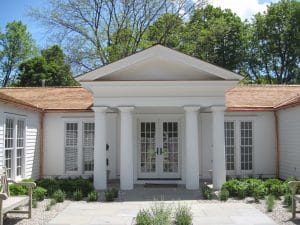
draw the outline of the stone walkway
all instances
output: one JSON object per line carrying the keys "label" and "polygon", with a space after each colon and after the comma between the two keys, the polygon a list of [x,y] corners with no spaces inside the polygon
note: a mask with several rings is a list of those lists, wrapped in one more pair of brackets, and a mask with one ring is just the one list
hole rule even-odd
{"label": "stone walkway", "polygon": [[[125,225],[132,225],[135,217],[138,211],[143,208],[148,208],[153,205],[153,201],[143,201],[137,202],[131,201],[133,202],[119,202],[105,203],[99,202],[95,203],[79,202],[73,202],[47,225]],[[190,201],[178,201],[174,202],[168,201],[164,203],[170,204],[175,208],[178,204],[190,206],[193,214],[193,224],[198,225],[273,225],[277,224],[266,215],[262,213],[250,205],[242,203],[205,203],[194,200]]]}

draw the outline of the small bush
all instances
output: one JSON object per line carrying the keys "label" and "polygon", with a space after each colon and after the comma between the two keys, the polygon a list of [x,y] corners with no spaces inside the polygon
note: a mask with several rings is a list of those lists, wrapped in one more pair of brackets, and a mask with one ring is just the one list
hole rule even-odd
{"label": "small bush", "polygon": [[38,201],[37,203],[37,201],[34,197],[32,200],[32,208],[37,208]]}
{"label": "small bush", "polygon": [[89,193],[87,197],[87,201],[91,202],[99,200],[98,199],[98,193],[95,191],[93,191]]}
{"label": "small bush", "polygon": [[156,203],[153,207],[152,205],[151,210],[153,217],[153,223],[151,224],[158,225],[171,225],[172,220],[171,217],[172,213],[172,209],[168,206],[162,203]]}
{"label": "small bush", "polygon": [[104,192],[105,196],[105,200],[106,202],[110,202],[114,201],[114,193],[110,190],[108,190]]}
{"label": "small bush", "polygon": [[284,202],[283,202],[286,206],[291,207],[292,203],[292,194],[285,194],[284,197]]}
{"label": "small bush", "polygon": [[113,188],[112,188],[111,191],[113,194],[114,198],[118,198],[118,193],[119,195],[118,190],[119,189]]}
{"label": "small bush", "polygon": [[266,199],[266,202],[267,212],[272,212],[275,204],[275,197],[272,195],[268,195]]}
{"label": "small bush", "polygon": [[[190,208],[186,206],[178,206],[175,213],[175,221],[177,225],[192,225],[192,213]],[[227,189],[226,191],[228,192]]]}
{"label": "small bush", "polygon": [[223,201],[227,201],[229,197],[229,191],[227,189],[223,188],[222,188],[219,193],[219,200]]}
{"label": "small bush", "polygon": [[241,182],[240,182],[238,186],[236,188],[237,193],[237,197],[240,199],[244,199],[247,195],[248,186],[247,183]]}
{"label": "small bush", "polygon": [[47,191],[48,196],[52,196],[54,192],[55,192],[60,189],[59,184],[57,180],[58,179],[49,178],[45,178],[47,179],[41,179],[36,181],[38,187],[39,186],[45,188]]}
{"label": "small bush", "polygon": [[232,197],[236,197],[237,195],[237,188],[240,183],[240,181],[236,179],[232,179],[226,182],[222,185],[222,189],[225,189],[229,191],[229,196]]}
{"label": "small bush", "polygon": [[205,185],[200,189],[202,190],[202,194],[203,198],[209,200],[213,199],[215,195],[214,194],[212,190],[212,189]]}
{"label": "small bush", "polygon": [[28,189],[25,187],[20,185],[14,184],[10,184],[9,187],[10,194],[13,196],[23,195],[27,195],[28,193]]}
{"label": "small bush", "polygon": [[38,201],[42,201],[44,200],[47,193],[47,190],[41,187],[36,187],[33,191],[33,198],[37,200]]}
{"label": "small bush", "polygon": [[78,201],[82,200],[83,198],[82,192],[79,190],[78,190],[74,192],[73,195],[73,200]]}
{"label": "small bush", "polygon": [[146,210],[143,209],[139,211],[136,217],[136,224],[139,225],[152,225],[152,218],[151,213],[147,210]]}
{"label": "small bush", "polygon": [[264,198],[266,194],[266,189],[264,185],[262,184],[258,186],[257,186],[255,190],[254,188],[253,195],[253,196],[256,202],[259,202],[259,200]]}
{"label": "small bush", "polygon": [[52,197],[57,201],[55,202],[64,202],[66,196],[65,192],[61,191],[63,190],[59,190],[55,192],[54,192]]}

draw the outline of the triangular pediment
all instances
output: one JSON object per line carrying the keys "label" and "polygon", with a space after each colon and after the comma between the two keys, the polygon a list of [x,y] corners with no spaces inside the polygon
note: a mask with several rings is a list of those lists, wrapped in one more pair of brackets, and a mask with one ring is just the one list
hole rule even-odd
{"label": "triangular pediment", "polygon": [[152,47],[125,58],[92,71],[78,77],[77,78],[78,81],[150,81],[186,81],[228,80],[241,80],[242,76],[222,68],[195,58],[182,53],[160,45],[156,45]]}

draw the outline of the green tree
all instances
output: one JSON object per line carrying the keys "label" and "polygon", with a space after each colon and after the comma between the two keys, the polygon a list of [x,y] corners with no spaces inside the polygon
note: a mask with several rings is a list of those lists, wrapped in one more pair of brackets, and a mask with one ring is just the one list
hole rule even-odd
{"label": "green tree", "polygon": [[181,17],[177,15],[176,15],[168,13],[164,14],[160,17],[158,19],[153,25],[149,27],[146,37],[147,41],[152,45],[153,44],[161,44],[168,47],[173,48],[177,48],[180,46],[183,32],[184,30],[184,23]]}
{"label": "green tree", "polygon": [[182,50],[188,54],[231,70],[238,71],[241,69],[245,52],[244,49],[245,35],[244,35],[246,27],[245,25],[238,16],[228,9],[223,10],[220,8],[216,8],[210,5],[203,8],[197,9],[191,17],[186,27],[186,31],[184,35]]}
{"label": "green tree", "polygon": [[46,86],[73,86],[78,84],[72,76],[71,70],[69,65],[65,63],[63,51],[61,50],[59,46],[55,45],[51,47],[41,51],[41,55],[28,60],[20,64],[19,68],[20,72],[18,75],[17,80],[15,84],[17,86],[41,86],[44,79]]}
{"label": "green tree", "polygon": [[283,0],[275,4],[271,4],[265,13],[256,15],[249,31],[248,53],[247,64],[249,78],[254,82],[259,83],[270,83],[282,84],[299,83],[300,79],[300,71],[299,67],[300,63],[300,54],[299,50],[300,46],[300,3],[295,0]]}
{"label": "green tree", "polygon": [[7,24],[4,32],[0,32],[0,86],[6,86],[13,82],[17,73],[17,69],[20,63],[36,54],[37,50],[34,42],[31,35],[27,30],[27,27],[20,21],[14,21]]}

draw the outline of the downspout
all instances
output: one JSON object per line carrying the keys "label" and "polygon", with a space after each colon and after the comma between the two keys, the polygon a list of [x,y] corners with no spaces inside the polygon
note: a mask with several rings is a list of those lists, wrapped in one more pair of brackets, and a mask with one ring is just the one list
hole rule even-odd
{"label": "downspout", "polygon": [[279,178],[280,172],[280,155],[279,138],[279,131],[278,116],[276,108],[274,111],[275,123],[275,130],[276,146],[276,177]]}
{"label": "downspout", "polygon": [[40,170],[39,177],[42,178],[43,178],[44,173],[43,168],[44,170],[44,144],[43,146],[44,142],[44,116],[45,114],[44,109],[41,113],[40,124],[40,134],[39,138],[40,146],[40,155],[39,172]]}

